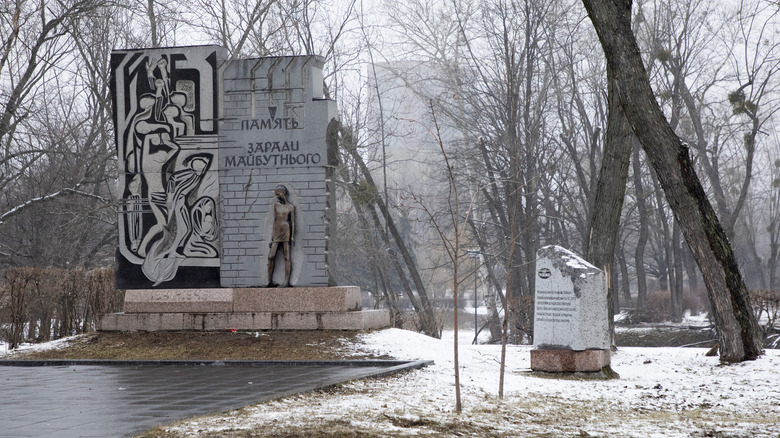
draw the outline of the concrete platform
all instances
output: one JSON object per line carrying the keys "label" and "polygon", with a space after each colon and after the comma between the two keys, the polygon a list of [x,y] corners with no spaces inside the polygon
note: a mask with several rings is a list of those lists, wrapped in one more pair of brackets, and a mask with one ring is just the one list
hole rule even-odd
{"label": "concrete platform", "polygon": [[102,331],[229,330],[358,330],[382,328],[390,325],[389,311],[383,310],[362,311],[360,288],[353,286],[334,287],[250,288],[178,289],[127,290],[125,296],[124,313],[101,315],[96,328]]}
{"label": "concrete platform", "polygon": [[533,371],[554,372],[558,373],[573,372],[598,372],[611,363],[611,351],[599,349],[578,351],[570,350],[540,349],[535,349],[530,351],[530,366]]}

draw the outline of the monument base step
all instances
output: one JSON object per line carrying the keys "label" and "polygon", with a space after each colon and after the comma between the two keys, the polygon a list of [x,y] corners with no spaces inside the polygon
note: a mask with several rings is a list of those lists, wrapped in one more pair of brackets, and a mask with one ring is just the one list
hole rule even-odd
{"label": "monument base step", "polygon": [[570,350],[535,349],[530,352],[530,362],[532,371],[555,372],[561,373],[568,372],[596,372],[600,371],[611,363],[611,351],[607,349],[599,349],[578,351]]}
{"label": "monument base step", "polygon": [[363,330],[390,327],[390,316],[388,310],[367,310],[363,311],[335,312],[254,312],[224,313],[117,313],[101,315],[96,328],[100,331],[169,331],[184,330],[207,331],[242,330]]}
{"label": "monument base step", "polygon": [[126,290],[123,311],[127,313],[242,313],[265,312],[348,312],[361,310],[361,295],[360,288],[356,286],[337,286],[331,287],[252,288],[159,289],[144,289]]}

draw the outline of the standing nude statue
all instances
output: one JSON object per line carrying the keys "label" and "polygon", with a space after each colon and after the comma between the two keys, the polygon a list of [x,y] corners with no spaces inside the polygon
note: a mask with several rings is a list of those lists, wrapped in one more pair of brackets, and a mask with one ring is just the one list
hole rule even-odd
{"label": "standing nude statue", "polygon": [[291,247],[294,243],[295,206],[288,200],[289,194],[288,189],[283,185],[279,185],[274,189],[274,194],[277,198],[273,208],[273,222],[272,239],[269,244],[268,263],[268,283],[267,287],[276,287],[280,285],[273,281],[273,276],[275,265],[275,260],[280,243],[282,246],[285,264],[285,280],[282,287],[290,287],[290,278],[292,269],[291,256]]}

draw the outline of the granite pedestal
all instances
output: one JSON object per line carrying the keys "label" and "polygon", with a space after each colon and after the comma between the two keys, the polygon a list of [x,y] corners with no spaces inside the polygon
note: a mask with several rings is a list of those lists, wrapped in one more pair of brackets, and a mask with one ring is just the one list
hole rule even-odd
{"label": "granite pedestal", "polygon": [[360,288],[352,286],[341,287],[259,288],[239,288],[126,290],[124,313],[105,314],[99,320],[98,331],[233,330],[358,330],[382,328],[390,325],[389,311],[383,310],[361,310]]}
{"label": "granite pedestal", "polygon": [[584,372],[598,372],[610,364],[611,358],[610,350],[602,349],[576,351],[572,350],[550,349],[551,350],[537,349],[533,349],[530,356],[531,362],[531,369],[535,371],[539,371],[559,373]]}

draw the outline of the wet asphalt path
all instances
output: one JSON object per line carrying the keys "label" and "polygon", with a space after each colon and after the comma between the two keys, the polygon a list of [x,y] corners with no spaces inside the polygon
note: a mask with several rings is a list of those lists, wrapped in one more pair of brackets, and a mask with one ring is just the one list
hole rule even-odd
{"label": "wet asphalt path", "polygon": [[45,361],[0,361],[0,393],[0,437],[125,437],[188,417],[230,410],[284,396],[325,388],[345,381],[389,374],[426,365],[431,362],[371,361],[298,362],[195,362]]}

